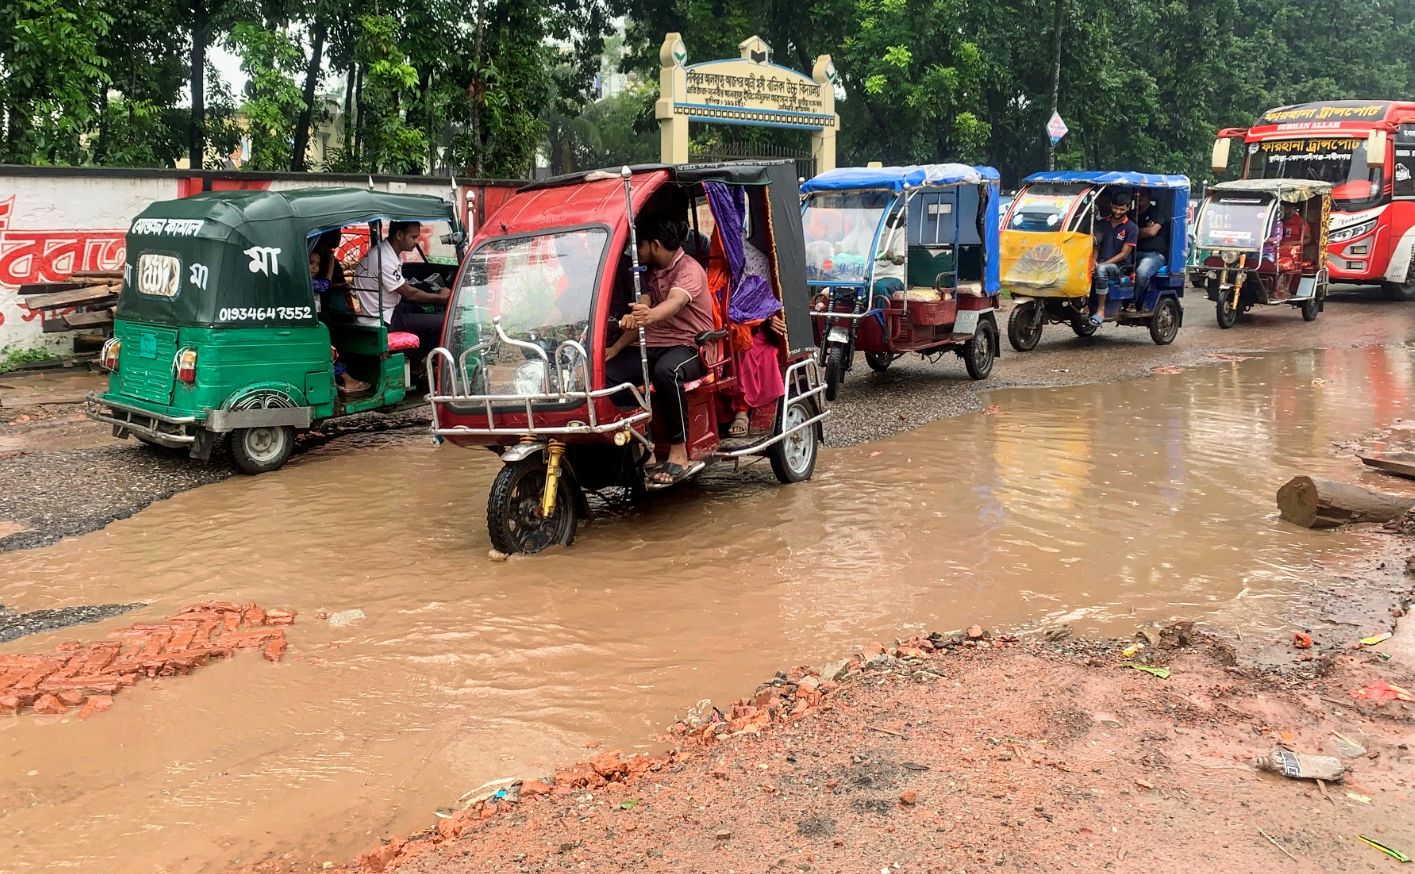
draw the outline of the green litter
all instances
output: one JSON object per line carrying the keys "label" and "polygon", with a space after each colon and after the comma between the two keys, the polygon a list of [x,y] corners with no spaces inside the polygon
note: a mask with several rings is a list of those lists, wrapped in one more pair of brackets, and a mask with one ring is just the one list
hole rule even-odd
{"label": "green litter", "polygon": [[1150,666],[1138,664],[1130,664],[1125,666],[1127,667],[1150,674],[1161,679],[1167,679],[1172,675],[1168,668]]}
{"label": "green litter", "polygon": [[641,802],[641,799],[637,798],[626,798],[617,805],[618,809],[625,810],[631,810],[638,806]]}
{"label": "green litter", "polygon": [[1396,860],[1403,863],[1408,863],[1412,861],[1411,857],[1398,850],[1389,847],[1362,835],[1358,835],[1358,839]]}

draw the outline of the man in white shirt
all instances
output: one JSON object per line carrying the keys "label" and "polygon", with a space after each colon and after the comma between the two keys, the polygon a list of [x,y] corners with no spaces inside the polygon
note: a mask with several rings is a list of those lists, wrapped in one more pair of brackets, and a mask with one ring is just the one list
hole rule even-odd
{"label": "man in white shirt", "polygon": [[352,285],[357,295],[361,311],[358,321],[362,324],[378,325],[381,310],[383,323],[391,329],[416,334],[420,341],[420,353],[424,355],[439,344],[444,318],[443,313],[427,313],[412,305],[425,303],[446,304],[451,290],[445,289],[435,293],[426,292],[413,287],[404,280],[402,269],[402,254],[416,249],[421,229],[419,222],[390,222],[386,239],[368,252],[355,268]]}

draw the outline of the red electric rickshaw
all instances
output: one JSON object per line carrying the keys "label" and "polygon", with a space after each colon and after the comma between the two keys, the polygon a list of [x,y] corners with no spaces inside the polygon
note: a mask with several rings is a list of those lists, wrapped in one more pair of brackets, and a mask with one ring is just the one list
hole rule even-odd
{"label": "red electric rickshaw", "polygon": [[[731,461],[736,466],[766,457],[780,483],[802,482],[812,475],[826,415],[806,296],[804,247],[792,162],[657,165],[573,174],[525,186],[483,226],[457,280],[441,346],[429,354],[433,432],[440,441],[491,448],[503,461],[488,498],[487,517],[492,544],[499,551],[532,553],[573,540],[579,522],[589,517],[588,493],[619,489],[636,495],[659,484],[648,478],[645,467],[667,455],[664,425],[657,417],[646,362],[639,380],[610,384],[605,377],[605,351],[617,337],[619,317],[645,292],[632,234],[637,213],[680,214],[693,245],[683,248],[707,267],[716,328],[696,335],[702,376],[684,382],[683,428],[691,464]],[[748,275],[741,254],[746,247],[765,255],[766,275]],[[786,336],[767,329],[769,313],[783,317]],[[730,423],[744,419],[745,433],[729,434]]]}

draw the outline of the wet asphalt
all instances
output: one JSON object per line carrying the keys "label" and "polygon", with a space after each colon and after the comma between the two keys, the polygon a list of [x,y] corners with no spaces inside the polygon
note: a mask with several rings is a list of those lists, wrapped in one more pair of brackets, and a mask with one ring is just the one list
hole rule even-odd
{"label": "wet asphalt", "polygon": [[[825,425],[828,446],[846,446],[875,441],[936,420],[981,410],[1003,389],[1084,384],[1147,377],[1155,368],[1195,366],[1222,360],[1213,356],[1311,349],[1399,345],[1415,340],[1415,304],[1386,301],[1375,288],[1337,290],[1316,322],[1304,323],[1296,309],[1285,306],[1258,309],[1227,331],[1216,327],[1213,306],[1201,297],[1187,296],[1183,327],[1172,346],[1155,346],[1145,328],[1105,325],[1093,338],[1077,338],[1066,325],[1048,325],[1037,349],[1019,354],[1006,345],[1006,310],[998,315],[1003,350],[988,380],[972,381],[957,356],[949,352],[932,361],[915,355],[896,360],[885,374],[873,373],[858,356]],[[228,460],[218,451],[210,462],[197,462],[180,453],[107,438],[99,426],[87,422],[73,427],[93,430],[90,448],[47,449],[41,444],[0,454],[0,551],[38,547],[101,528],[110,522],[131,516],[155,501],[232,476]],[[424,439],[425,417],[405,414],[399,417],[372,416],[306,437],[302,445],[349,442],[341,435],[372,430],[390,431],[390,439]]]}

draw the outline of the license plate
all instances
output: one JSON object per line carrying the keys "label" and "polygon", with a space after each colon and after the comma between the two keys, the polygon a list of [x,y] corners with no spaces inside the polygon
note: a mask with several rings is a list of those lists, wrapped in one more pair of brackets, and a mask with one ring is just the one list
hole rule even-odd
{"label": "license plate", "polygon": [[957,313],[956,320],[953,329],[953,333],[958,334],[973,334],[976,330],[980,313],[975,310],[965,310]]}
{"label": "license plate", "polygon": [[845,343],[849,337],[846,329],[842,327],[832,327],[828,333],[828,341],[835,343]]}
{"label": "license plate", "polygon": [[152,334],[145,334],[141,336],[139,343],[139,354],[143,357],[151,359],[156,358],[157,352],[157,337]]}

